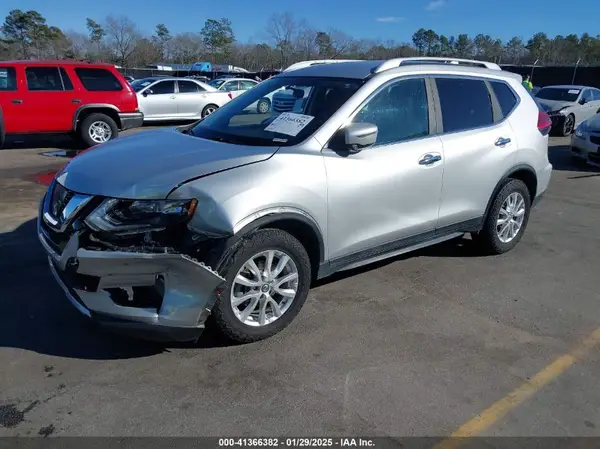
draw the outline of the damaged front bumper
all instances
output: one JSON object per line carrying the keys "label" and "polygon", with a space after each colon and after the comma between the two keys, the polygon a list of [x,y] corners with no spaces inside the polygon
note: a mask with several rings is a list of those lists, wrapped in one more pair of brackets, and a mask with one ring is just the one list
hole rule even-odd
{"label": "damaged front bumper", "polygon": [[[205,323],[216,300],[216,288],[226,280],[208,267],[183,254],[173,253],[153,253],[87,249],[80,247],[80,232],[75,232],[60,253],[54,249],[50,237],[40,223],[38,219],[38,236],[47,253],[52,273],[70,301],[82,314],[116,331],[159,341],[195,341],[203,331]],[[155,298],[149,304],[144,295]]]}

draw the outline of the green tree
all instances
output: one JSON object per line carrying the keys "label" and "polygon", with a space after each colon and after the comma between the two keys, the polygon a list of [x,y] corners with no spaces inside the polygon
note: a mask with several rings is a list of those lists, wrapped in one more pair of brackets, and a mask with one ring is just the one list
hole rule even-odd
{"label": "green tree", "polygon": [[507,57],[512,64],[516,64],[520,62],[520,60],[523,56],[525,49],[522,39],[518,37],[514,37],[509,40],[505,46],[505,53]]}
{"label": "green tree", "polygon": [[533,35],[531,39],[529,39],[527,43],[526,48],[529,52],[533,61],[538,60],[542,63],[546,62],[547,57],[549,52],[549,46],[550,42],[546,34],[542,32]]}
{"label": "green tree", "polygon": [[219,19],[221,20],[211,19],[207,19],[200,33],[204,44],[211,54],[212,62],[216,63],[216,54],[219,52],[225,52],[229,46],[233,43],[235,39],[230,20],[226,18]]}
{"label": "green tree", "polygon": [[413,34],[412,39],[414,45],[417,50],[418,55],[421,56],[423,55],[427,46],[427,37],[426,35],[427,31],[423,28],[421,28]]}
{"label": "green tree", "polygon": [[437,53],[439,53],[439,37],[437,33],[430,29],[425,31],[424,35],[426,48],[426,54],[429,56],[433,56]]}
{"label": "green tree", "polygon": [[101,51],[101,46],[106,35],[106,33],[101,25],[92,19],[87,17],[86,22],[86,26],[88,30],[89,34],[89,38],[91,43],[96,45],[98,53],[102,52]]}
{"label": "green tree", "polygon": [[457,38],[455,46],[455,53],[457,57],[468,58],[472,57],[473,47],[473,41],[469,38],[467,34],[460,34]]}
{"label": "green tree", "polygon": [[159,54],[159,58],[165,58],[166,48],[168,43],[172,38],[168,29],[164,24],[158,24],[155,29],[154,37],[152,37],[152,41],[157,48],[157,53]]}
{"label": "green tree", "polygon": [[14,44],[18,49],[19,56],[24,59],[29,59],[32,55],[32,51],[47,43],[50,36],[45,18],[38,12],[34,10],[26,11],[15,9],[10,11],[0,29],[8,42]]}

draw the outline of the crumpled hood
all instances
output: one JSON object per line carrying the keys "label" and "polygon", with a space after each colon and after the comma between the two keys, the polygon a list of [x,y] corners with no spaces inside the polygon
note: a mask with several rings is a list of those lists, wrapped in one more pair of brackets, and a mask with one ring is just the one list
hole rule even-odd
{"label": "crumpled hood", "polygon": [[118,198],[141,199],[164,199],[172,189],[191,179],[208,175],[216,172],[266,160],[276,152],[279,147],[260,147],[235,145],[207,140],[183,134],[174,128],[157,130],[138,133],[97,146],[73,158],[57,176],[58,182],[74,192]]}
{"label": "crumpled hood", "polygon": [[538,102],[544,109],[547,112],[557,111],[564,107],[571,106],[572,106],[576,103],[569,102],[550,100],[546,100],[538,98],[535,98]]}

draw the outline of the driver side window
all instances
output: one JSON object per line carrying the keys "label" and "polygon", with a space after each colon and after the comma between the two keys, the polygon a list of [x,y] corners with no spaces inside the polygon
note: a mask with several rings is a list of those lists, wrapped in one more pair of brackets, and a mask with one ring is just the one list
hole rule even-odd
{"label": "driver side window", "polygon": [[175,92],[175,82],[173,81],[162,81],[158,83],[157,83],[150,87],[154,95],[165,94],[174,94]]}
{"label": "driver side window", "polygon": [[378,135],[375,145],[386,145],[423,137],[429,135],[429,115],[425,80],[420,78],[401,80],[384,87],[363,107],[353,119],[352,123],[370,123],[378,126]]}
{"label": "driver side window", "polygon": [[582,99],[583,99],[587,102],[593,101],[592,92],[590,89],[585,89],[582,95]]}

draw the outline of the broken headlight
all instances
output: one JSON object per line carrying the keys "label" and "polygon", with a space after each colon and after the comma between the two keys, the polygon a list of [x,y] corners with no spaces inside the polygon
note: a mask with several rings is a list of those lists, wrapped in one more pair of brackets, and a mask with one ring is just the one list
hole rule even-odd
{"label": "broken headlight", "polygon": [[107,199],[86,218],[85,223],[95,231],[125,233],[133,233],[164,229],[166,227],[185,223],[191,218],[198,202],[194,199],[190,200],[133,200]]}

